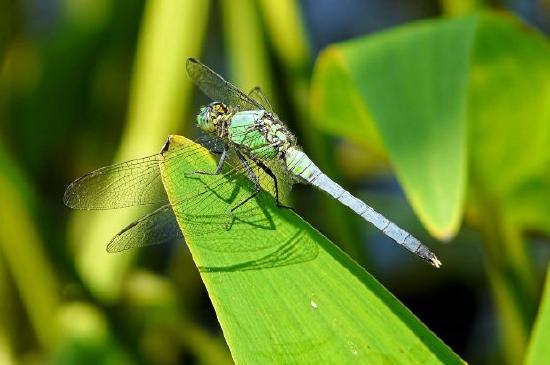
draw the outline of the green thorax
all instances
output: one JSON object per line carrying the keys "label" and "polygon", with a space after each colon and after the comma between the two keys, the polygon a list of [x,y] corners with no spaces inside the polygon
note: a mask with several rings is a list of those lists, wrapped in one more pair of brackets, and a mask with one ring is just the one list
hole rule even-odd
{"label": "green thorax", "polygon": [[249,156],[263,160],[282,157],[288,148],[296,144],[294,135],[287,129],[285,125],[270,113],[263,110],[254,110],[250,111],[244,111],[235,113],[228,124],[227,129],[227,136],[230,141],[245,152]]}

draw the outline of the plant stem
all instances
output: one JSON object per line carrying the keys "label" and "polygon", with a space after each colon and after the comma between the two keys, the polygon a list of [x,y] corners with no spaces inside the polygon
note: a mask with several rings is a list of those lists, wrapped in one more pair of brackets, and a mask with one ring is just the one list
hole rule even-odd
{"label": "plant stem", "polygon": [[500,345],[502,350],[503,362],[509,364],[517,364],[522,362],[535,312],[536,302],[536,294],[535,277],[532,264],[528,256],[525,243],[518,228],[501,214],[502,210],[493,206],[485,208],[483,231],[485,245],[487,272],[496,308],[500,334]]}

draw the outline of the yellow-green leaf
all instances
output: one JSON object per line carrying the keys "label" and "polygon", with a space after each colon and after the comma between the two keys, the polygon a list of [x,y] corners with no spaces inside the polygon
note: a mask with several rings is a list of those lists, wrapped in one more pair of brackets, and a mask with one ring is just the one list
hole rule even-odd
{"label": "yellow-green leaf", "polygon": [[550,45],[544,38],[515,19],[488,13],[482,17],[476,39],[470,79],[468,111],[469,131],[469,149],[473,187],[478,189],[490,199],[502,199],[520,184],[543,171],[548,171],[548,164],[550,136]]}
{"label": "yellow-green leaf", "polygon": [[550,266],[547,271],[545,288],[541,302],[538,316],[532,333],[530,342],[525,363],[527,365],[542,365],[547,363],[550,358],[550,348],[548,345],[550,342]]}
{"label": "yellow-green leaf", "polygon": [[[298,363],[305,364],[334,363],[403,363],[414,364],[461,363],[460,359],[372,277],[326,238],[290,210],[276,207],[272,196],[264,192],[237,210],[231,220],[229,210],[249,195],[253,188],[249,180],[241,174],[237,175],[213,176],[192,174],[193,171],[212,171],[217,164],[206,150],[183,137],[172,136],[165,157],[172,159],[170,164],[161,163],[163,182],[183,233],[206,286],[234,359],[239,364],[257,363],[266,364]],[[180,158],[179,162],[174,165],[172,158]],[[188,149],[194,153],[180,153],[184,149]]]}
{"label": "yellow-green leaf", "polygon": [[[456,19],[431,20],[407,25],[371,36],[359,38],[333,46],[320,56],[313,86],[313,105],[317,106],[316,114],[328,116],[316,119],[321,127],[329,131],[339,130],[342,135],[353,135],[365,144],[373,144],[375,150],[380,149],[376,131],[380,134],[382,144],[411,204],[423,223],[435,237],[446,238],[453,236],[458,229],[462,215],[466,174],[466,100],[471,48],[479,17],[470,16]],[[330,97],[337,97],[338,103],[329,102]],[[314,98],[324,94],[322,101]]]}

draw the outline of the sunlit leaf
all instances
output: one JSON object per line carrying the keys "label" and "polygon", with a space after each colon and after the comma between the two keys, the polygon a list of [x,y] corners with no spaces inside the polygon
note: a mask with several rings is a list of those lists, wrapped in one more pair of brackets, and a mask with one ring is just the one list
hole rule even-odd
{"label": "sunlit leaf", "polygon": [[[177,218],[210,296],[234,359],[238,363],[350,363],[461,363],[460,359],[373,278],[317,231],[290,210],[276,207],[272,196],[263,192],[256,198],[237,210],[233,219],[228,215],[230,208],[251,194],[252,186],[246,177],[192,176],[186,175],[186,171],[213,171],[216,163],[204,149],[204,157],[183,158],[177,168],[160,163],[164,182],[171,203],[184,202],[175,208]],[[182,137],[172,135],[169,151],[193,143]]]}
{"label": "sunlit leaf", "polygon": [[468,108],[469,132],[468,139],[473,189],[481,189],[483,194],[494,199],[503,199],[507,193],[540,172],[549,170],[548,165],[550,134],[550,44],[539,34],[512,18],[488,14],[484,14],[477,33],[473,55],[469,91]]}
{"label": "sunlit leaf", "polygon": [[440,238],[448,238],[457,232],[461,218],[466,177],[466,96],[471,50],[478,18],[473,16],[456,19],[427,21],[408,25],[374,35],[356,39],[333,46],[320,56],[313,86],[313,111],[319,116],[316,120],[322,128],[373,145],[375,150],[380,149],[378,133],[392,165],[415,211],[432,234]]}
{"label": "sunlit leaf", "polygon": [[550,266],[547,271],[546,279],[546,283],[537,319],[532,333],[525,363],[527,365],[542,365],[547,363],[550,356],[550,348],[548,345],[550,342]]}
{"label": "sunlit leaf", "polygon": [[484,242],[487,255],[487,269],[495,298],[496,310],[501,333],[500,340],[504,358],[509,365],[521,362],[526,348],[531,324],[536,311],[537,289],[537,277],[528,248],[522,237],[527,229],[548,232],[548,204],[544,204],[548,195],[550,124],[550,46],[542,36],[513,17],[494,13],[483,13],[476,36],[471,67],[468,100],[469,199],[468,210],[477,213],[468,220],[484,232]]}
{"label": "sunlit leaf", "polygon": [[312,120],[320,126],[327,132],[345,137],[366,148],[379,156],[384,156],[385,154],[380,135],[363,99],[359,94],[345,66],[345,61],[342,53],[338,47],[329,47],[317,61],[313,81],[311,101]]}

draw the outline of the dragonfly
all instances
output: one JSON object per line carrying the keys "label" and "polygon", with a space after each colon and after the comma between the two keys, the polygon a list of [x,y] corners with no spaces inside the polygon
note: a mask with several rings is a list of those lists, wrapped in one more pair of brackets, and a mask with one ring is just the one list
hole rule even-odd
{"label": "dragonfly", "polygon": [[[297,138],[277,115],[260,87],[255,87],[248,94],[232,84],[210,68],[194,58],[189,58],[186,63],[188,76],[201,91],[213,101],[202,107],[196,117],[197,126],[208,137],[198,142],[219,156],[216,166],[210,171],[188,171],[179,178],[184,179],[199,176],[227,176],[231,174],[242,174],[253,184],[249,195],[232,205],[227,213],[231,218],[236,215],[260,193],[264,187],[259,178],[259,173],[271,180],[274,192],[275,205],[282,209],[290,208],[281,203],[281,186],[299,183],[311,185],[327,193],[409,251],[437,268],[441,267],[441,262],[431,250],[412,235],[382,215],[327,176],[308,156],[298,144]],[[75,209],[112,209],[146,204],[161,203],[162,207],[136,221],[125,228],[110,241],[106,251],[117,252],[136,247],[165,242],[183,237],[175,216],[178,206],[188,204],[199,197],[211,196],[224,187],[224,180],[216,180],[192,197],[182,197],[170,203],[162,186],[159,160],[168,165],[173,164],[172,170],[176,171],[178,158],[191,155],[199,148],[187,145],[171,148],[169,138],[160,153],[145,158],[128,161],[98,169],[81,177],[70,184],[64,195],[64,204]],[[226,223],[225,230],[231,228]]]}

